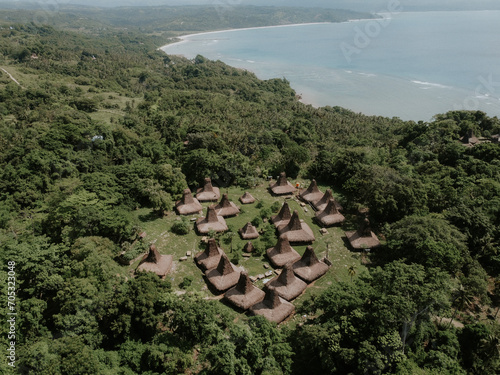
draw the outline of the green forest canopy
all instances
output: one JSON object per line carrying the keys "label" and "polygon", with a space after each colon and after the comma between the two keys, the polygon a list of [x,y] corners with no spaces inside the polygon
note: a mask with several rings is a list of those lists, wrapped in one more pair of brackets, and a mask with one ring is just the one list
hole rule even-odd
{"label": "green forest canopy", "polygon": [[[69,374],[165,374],[190,373],[213,374],[301,374],[312,369],[318,374],[374,373],[481,374],[499,372],[498,294],[500,221],[500,144],[486,142],[467,148],[458,140],[470,131],[486,139],[500,132],[500,121],[481,112],[455,111],[438,115],[429,123],[358,114],[339,107],[314,108],[300,103],[285,79],[259,80],[252,74],[200,56],[192,60],[166,55],[157,50],[162,40],[131,28],[92,36],[46,25],[5,23],[0,30],[0,66],[17,78],[18,85],[2,70],[0,77],[0,236],[2,265],[15,260],[18,289],[17,371],[24,373]],[[125,244],[135,239],[142,226],[132,213],[139,207],[161,214],[170,210],[186,186],[195,189],[207,175],[243,189],[283,170],[291,177],[313,178],[345,197],[345,209],[354,219],[359,208],[368,208],[373,228],[384,240],[384,246],[370,256],[370,269],[349,281],[334,282],[327,290],[297,307],[297,313],[308,316],[302,323],[275,326],[261,318],[248,318],[196,293],[176,294],[177,286],[148,273],[130,279],[128,269],[115,260]],[[1,336],[6,337],[6,325],[1,325]]]}

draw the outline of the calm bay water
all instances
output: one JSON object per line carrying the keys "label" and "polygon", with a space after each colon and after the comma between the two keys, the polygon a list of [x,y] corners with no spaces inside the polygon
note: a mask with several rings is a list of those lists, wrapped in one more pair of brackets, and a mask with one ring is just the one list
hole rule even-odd
{"label": "calm bay water", "polygon": [[363,20],[345,23],[289,26],[237,30],[199,34],[186,37],[184,41],[161,48],[168,54],[177,54],[192,58],[199,54],[214,60],[220,60],[230,65],[252,71],[261,79],[286,78],[305,103],[317,106],[340,106],[371,115],[396,116],[406,120],[430,120],[435,114],[458,109],[483,110],[491,116],[500,116],[500,11],[464,11],[460,12],[406,12],[387,14],[380,20]]}

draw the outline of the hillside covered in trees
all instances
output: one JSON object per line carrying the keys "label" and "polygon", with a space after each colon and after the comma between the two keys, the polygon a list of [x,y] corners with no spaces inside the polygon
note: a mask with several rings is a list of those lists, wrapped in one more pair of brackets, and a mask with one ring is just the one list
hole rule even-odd
{"label": "hillside covered in trees", "polygon": [[[370,117],[337,107],[314,108],[300,102],[285,79],[258,80],[253,74],[198,56],[192,60],[167,55],[157,49],[164,39],[134,30],[109,30],[102,36],[69,31],[47,25],[2,22],[0,32],[0,280],[8,280],[8,262],[15,262],[16,286],[16,366],[13,370],[4,359],[0,365],[2,373],[45,374],[428,374],[491,374],[500,372],[500,289],[500,145],[490,140],[500,133],[500,120],[479,112],[460,111],[438,114],[430,123],[405,121],[396,118]],[[185,188],[197,189],[208,175],[222,188],[250,188],[266,184],[266,178],[284,171],[291,179],[315,179],[340,197],[351,226],[356,224],[357,213],[368,209],[372,227],[384,244],[368,255],[364,272],[334,275],[335,282],[302,300],[296,308],[297,319],[277,326],[260,317],[242,315],[213,299],[209,291],[193,291],[181,286],[146,272],[132,277],[129,266],[118,262],[120,255],[136,241],[146,225],[166,221]],[[484,141],[468,148],[460,139],[472,132]],[[1,324],[0,335],[6,343],[9,326]],[[7,297],[7,281],[1,292]]]}
{"label": "hillside covered in trees", "polygon": [[259,6],[243,6],[229,2],[215,2],[211,5],[201,6],[152,6],[148,7],[124,6],[109,8],[63,4],[57,4],[52,6],[41,3],[22,3],[12,4],[0,2],[0,8],[5,8],[2,19],[9,22],[17,22],[26,23],[32,21],[66,29],[77,30],[81,32],[101,35],[112,29],[125,30],[134,29],[157,36],[161,35],[165,37],[203,31],[281,25],[301,23],[326,22],[343,22],[354,19],[376,18],[372,13],[337,9],[291,7]]}

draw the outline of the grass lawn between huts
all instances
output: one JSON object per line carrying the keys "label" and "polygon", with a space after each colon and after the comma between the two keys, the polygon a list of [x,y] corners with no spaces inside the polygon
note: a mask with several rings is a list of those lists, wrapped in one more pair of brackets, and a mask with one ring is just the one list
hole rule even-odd
{"label": "grass lawn between huts", "polygon": [[[327,228],[327,233],[322,235],[320,231],[321,227],[313,220],[315,212],[310,205],[301,206],[301,202],[294,195],[288,198],[272,196],[267,189],[268,183],[264,184],[246,190],[238,187],[220,188],[221,194],[227,193],[229,199],[239,207],[241,212],[238,216],[226,218],[229,229],[234,233],[232,243],[233,253],[229,242],[227,233],[217,235],[219,245],[225,252],[230,260],[235,258],[237,251],[242,255],[242,250],[247,241],[240,238],[238,230],[258,216],[263,208],[270,208],[274,202],[279,202],[280,206],[286,199],[292,212],[297,209],[300,217],[310,226],[316,238],[312,245],[318,258],[323,259],[327,254],[332,264],[327,273],[319,279],[309,285],[304,293],[293,301],[297,308],[309,296],[320,293],[333,283],[340,281],[351,281],[351,277],[348,272],[349,267],[354,266],[356,273],[355,278],[367,268],[362,261],[363,255],[358,252],[350,251],[343,231],[355,229],[350,221],[343,225]],[[197,253],[205,249],[206,244],[202,242],[202,236],[197,234],[194,228],[194,220],[205,215],[207,207],[213,203],[202,203],[205,210],[200,214],[186,216],[191,220],[191,231],[185,235],[177,235],[170,230],[176,220],[181,220],[181,216],[172,211],[162,218],[155,216],[150,209],[143,208],[134,212],[146,236],[141,240],[147,244],[154,243],[160,254],[171,254],[174,260],[172,269],[166,277],[172,284],[173,290],[179,293],[190,292],[197,292],[207,299],[220,299],[223,295],[215,295],[207,288],[203,273],[196,265],[193,258]],[[240,256],[237,266],[245,269],[250,276],[256,276],[273,269],[263,250],[263,254],[258,256],[254,253],[250,258]],[[255,203],[243,205],[238,199],[246,191],[250,192],[256,199]],[[262,288],[265,282],[277,275],[274,272],[272,276],[259,280],[254,283],[257,287]],[[291,245],[301,256],[308,245]],[[186,277],[192,277],[192,283],[183,289],[180,285]],[[140,261],[136,259],[130,266],[131,274]],[[310,181],[300,181],[302,187],[307,187]],[[191,251],[191,256],[186,260],[179,260]],[[273,239],[273,244],[277,243],[278,237],[276,232]],[[258,246],[260,239],[255,239],[253,243]],[[327,190],[325,186],[318,186],[323,191]]]}

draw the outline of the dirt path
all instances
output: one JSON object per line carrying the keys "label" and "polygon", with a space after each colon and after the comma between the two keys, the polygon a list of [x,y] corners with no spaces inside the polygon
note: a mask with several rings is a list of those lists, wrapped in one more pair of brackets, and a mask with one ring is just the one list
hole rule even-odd
{"label": "dirt path", "polygon": [[434,316],[434,320],[437,321],[438,321],[444,324],[450,324],[450,320],[451,322],[451,324],[456,328],[464,328],[464,324],[454,319],[448,318],[444,317],[445,318],[435,317]]}
{"label": "dirt path", "polygon": [[18,85],[22,87],[20,83],[6,70],[4,68],[0,68],[0,69],[8,75],[10,79],[16,83]]}

